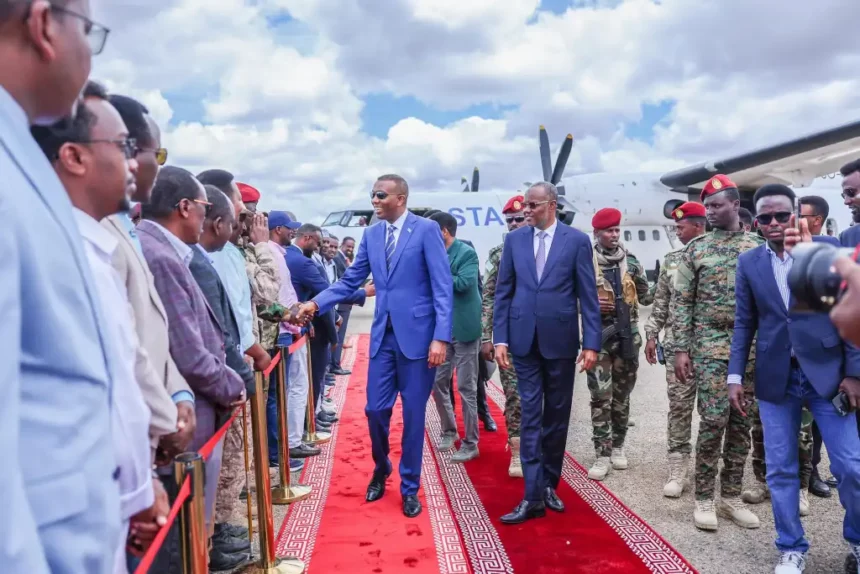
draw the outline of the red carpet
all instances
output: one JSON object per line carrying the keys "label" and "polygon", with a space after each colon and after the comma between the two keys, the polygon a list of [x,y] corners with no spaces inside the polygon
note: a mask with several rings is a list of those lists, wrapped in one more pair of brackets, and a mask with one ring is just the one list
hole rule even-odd
{"label": "red carpet", "polygon": [[[304,558],[311,573],[386,574],[413,573],[421,574],[570,573],[695,573],[691,566],[658,535],[598,483],[586,479],[587,472],[571,458],[567,459],[558,493],[568,508],[564,514],[548,513],[547,517],[516,526],[501,525],[499,517],[513,508],[523,495],[523,480],[507,477],[508,456],[502,413],[498,406],[504,398],[493,382],[487,387],[494,418],[501,425],[497,433],[480,433],[480,458],[460,466],[449,461],[451,453],[439,453],[435,447],[441,433],[433,399],[428,404],[428,439],[425,444],[421,497],[425,510],[417,519],[406,519],[400,510],[399,477],[396,470],[389,479],[384,499],[368,505],[363,498],[373,465],[364,409],[369,337],[362,334],[344,358],[347,365],[354,360],[351,377],[339,377],[333,396],[340,409],[341,422],[334,426],[335,434],[320,456],[309,459],[302,481],[315,487],[312,496],[292,507],[278,538],[278,552]],[[391,426],[392,463],[398,467],[401,420],[398,402]]]}

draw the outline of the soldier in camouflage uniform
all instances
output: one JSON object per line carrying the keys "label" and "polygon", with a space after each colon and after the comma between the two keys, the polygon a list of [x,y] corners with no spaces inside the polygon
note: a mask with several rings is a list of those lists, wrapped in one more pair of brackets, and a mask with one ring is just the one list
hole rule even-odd
{"label": "soldier in camouflage uniform", "polygon": [[[696,400],[696,385],[693,377],[682,383],[675,376],[675,342],[673,333],[675,325],[673,293],[675,277],[682,250],[678,250],[667,254],[656,283],[652,311],[645,327],[647,341],[645,351],[646,360],[651,364],[657,364],[658,337],[661,330],[665,332],[662,344],[664,357],[660,362],[666,365],[666,375],[669,406],[667,431],[668,447],[669,478],[664,488],[664,496],[676,498],[681,496],[688,483],[688,472],[691,449],[691,433],[692,415]],[[676,235],[683,246],[704,233],[706,221],[704,207],[701,203],[689,202],[681,205],[673,211],[672,216],[676,223]]]}
{"label": "soldier in camouflage uniform", "polygon": [[[682,253],[675,280],[676,354],[675,375],[683,383],[693,375],[698,386],[698,410],[701,418],[696,449],[696,508],[693,519],[697,528],[714,531],[718,526],[717,513],[746,528],[756,528],[761,526],[757,516],[749,510],[740,498],[745,463],[750,444],[750,418],[730,408],[727,389],[728,364],[735,312],[735,272],[739,255],[761,244],[762,238],[743,231],[738,215],[740,201],[737,186],[722,174],[710,179],[704,187],[701,196],[705,205],[707,218],[714,230],[689,242]],[[743,383],[748,399],[753,400],[753,360],[749,360]],[[721,478],[721,500],[715,506],[715,482],[721,453],[724,463]]]}
{"label": "soldier in camouflage uniform", "polygon": [[[509,448],[511,449],[511,460],[508,471],[510,476],[523,478],[519,448],[521,412],[520,399],[517,388],[517,380],[515,371],[512,364],[508,369],[499,368],[500,379],[505,395],[505,406],[504,413],[508,437]],[[489,251],[485,274],[482,298],[482,337],[481,356],[483,360],[493,360],[493,313],[497,278],[504,242]],[[523,210],[523,195],[517,195],[508,201],[502,210],[509,232],[526,225]]]}
{"label": "soldier in camouflage uniform", "polygon": [[602,481],[611,470],[626,470],[628,463],[623,448],[628,426],[629,412],[629,398],[636,382],[641,338],[638,331],[638,305],[650,305],[653,298],[642,264],[620,242],[622,212],[613,208],[603,208],[595,214],[592,221],[595,237],[594,251],[598,264],[597,284],[604,332],[614,327],[626,328],[616,323],[616,296],[613,285],[604,275],[610,269],[619,269],[621,298],[630,308],[629,332],[632,339],[632,351],[628,357],[623,356],[620,334],[616,333],[606,337],[596,363],[586,374],[591,398],[591,415],[593,430],[593,439],[597,460],[589,471],[589,478]]}

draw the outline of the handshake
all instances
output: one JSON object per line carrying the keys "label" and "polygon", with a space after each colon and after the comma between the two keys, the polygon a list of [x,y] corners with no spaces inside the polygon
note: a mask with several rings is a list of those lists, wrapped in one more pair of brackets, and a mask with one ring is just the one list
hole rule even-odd
{"label": "handshake", "polygon": [[319,308],[316,303],[309,301],[311,302],[300,303],[295,305],[289,309],[289,314],[284,316],[282,320],[287,323],[298,326],[304,326],[313,318]]}

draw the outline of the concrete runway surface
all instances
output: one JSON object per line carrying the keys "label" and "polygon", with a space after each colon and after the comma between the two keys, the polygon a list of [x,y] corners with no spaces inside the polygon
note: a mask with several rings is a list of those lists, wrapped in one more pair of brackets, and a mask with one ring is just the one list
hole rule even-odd
{"label": "concrete runway surface", "polygon": [[[773,543],[775,536],[770,502],[751,507],[761,520],[761,527],[756,530],[743,529],[722,518],[718,532],[701,532],[693,526],[694,495],[690,486],[680,499],[666,499],[661,493],[668,475],[666,463],[666,418],[668,407],[664,367],[660,365],[650,366],[641,353],[639,377],[631,399],[631,415],[636,424],[629,429],[625,449],[631,467],[625,471],[613,471],[604,483],[610,490],[678,550],[702,574],[757,574],[772,572],[778,555]],[[811,513],[803,522],[811,546],[806,570],[807,574],[841,574],[848,547],[842,537],[842,521],[844,512],[835,493],[829,500],[809,495]],[[567,448],[583,466],[589,467],[595,459],[591,437],[589,396],[584,373],[578,373],[575,380],[574,398]],[[349,324],[349,333],[369,333],[373,315],[373,304],[369,302],[364,308],[354,307]],[[275,507],[276,533],[285,515],[285,507]],[[747,487],[755,483],[749,461],[744,482]],[[819,469],[825,477],[830,476],[826,452]],[[698,427],[698,415],[694,414],[693,444]],[[642,308],[641,326],[647,320],[648,308]],[[236,523],[244,523],[237,511]],[[511,500],[511,508],[519,501]]]}

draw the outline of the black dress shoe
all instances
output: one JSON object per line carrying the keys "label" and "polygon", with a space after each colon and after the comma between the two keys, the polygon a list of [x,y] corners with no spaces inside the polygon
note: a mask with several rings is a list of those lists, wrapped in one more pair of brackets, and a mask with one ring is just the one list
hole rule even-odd
{"label": "black dress shoe", "polygon": [[410,518],[418,516],[422,510],[422,506],[417,496],[418,495],[405,495],[403,498],[403,511],[404,515]]}
{"label": "black dress shoe", "polygon": [[340,376],[350,375],[352,371],[337,367],[339,368],[332,369],[330,372],[335,375]]}
{"label": "black dress shoe", "polygon": [[379,500],[384,495],[385,489],[385,482],[390,473],[382,475],[375,472],[367,489],[366,496],[366,502],[373,502]]}
{"label": "black dress shoe", "polygon": [[[215,536],[218,536],[224,533],[233,538],[248,539],[249,532],[247,528],[229,523],[219,523],[215,524],[214,531]],[[247,498],[247,493],[244,494]]]}
{"label": "black dress shoe", "polygon": [[250,562],[251,558],[251,554],[242,552],[236,553],[225,553],[219,549],[213,547],[209,554],[209,567],[210,571],[231,571],[246,563]]}
{"label": "black dress shoe", "polygon": [[831,488],[837,488],[838,484],[838,483],[835,477],[832,477],[823,481]]}
{"label": "black dress shoe", "polygon": [[493,418],[488,414],[483,418],[483,423],[484,427],[487,432],[497,432],[497,425]]}
{"label": "black dress shoe", "polygon": [[333,423],[338,421],[340,419],[335,414],[322,411],[317,415],[317,421],[322,421],[328,423]]}
{"label": "black dress shoe", "polygon": [[544,501],[547,508],[556,512],[563,512],[565,508],[563,503],[557,495],[556,491],[551,487],[546,487],[544,491]]}
{"label": "black dress shoe", "polygon": [[215,534],[212,538],[212,550],[218,549],[217,550],[225,554],[230,554],[241,553],[250,551],[250,539],[235,538],[229,535],[226,531],[223,531],[219,534]]}
{"label": "black dress shoe", "polygon": [[534,518],[544,517],[546,513],[544,502],[530,502],[523,500],[518,505],[512,512],[501,517],[501,522],[505,524],[519,524]]}
{"label": "black dress shoe", "polygon": [[315,424],[315,431],[330,432],[331,430],[332,423],[327,422],[322,420],[316,419]]}
{"label": "black dress shoe", "polygon": [[810,478],[810,482],[808,490],[810,493],[818,497],[825,498],[829,498],[833,495],[830,486],[823,480],[822,480],[817,472],[813,472]]}
{"label": "black dress shoe", "polygon": [[299,458],[305,458],[319,455],[322,451],[317,447],[305,443],[301,443],[300,445],[289,450],[289,454],[290,458],[298,459]]}

